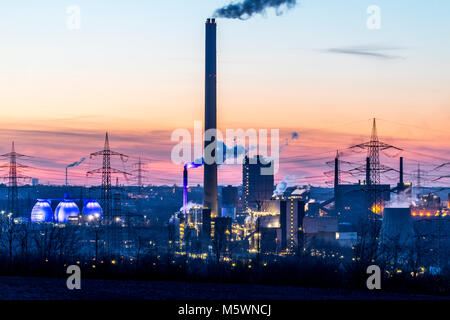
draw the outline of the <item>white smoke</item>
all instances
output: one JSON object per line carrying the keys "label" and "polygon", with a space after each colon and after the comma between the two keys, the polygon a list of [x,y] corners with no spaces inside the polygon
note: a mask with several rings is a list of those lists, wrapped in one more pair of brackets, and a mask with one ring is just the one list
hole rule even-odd
{"label": "white smoke", "polygon": [[200,204],[189,201],[187,205],[186,206],[182,206],[180,209],[181,212],[183,212],[185,208],[187,212],[188,211],[195,207],[202,207],[202,205]]}
{"label": "white smoke", "polygon": [[393,194],[390,201],[386,203],[385,207],[388,208],[410,208],[413,204],[414,206],[414,200],[412,194],[401,193],[399,194]]}
{"label": "white smoke", "polygon": [[274,197],[283,195],[287,188],[288,187],[294,185],[295,185],[296,180],[295,176],[291,176],[287,175],[282,181],[278,183],[274,191],[273,196]]}

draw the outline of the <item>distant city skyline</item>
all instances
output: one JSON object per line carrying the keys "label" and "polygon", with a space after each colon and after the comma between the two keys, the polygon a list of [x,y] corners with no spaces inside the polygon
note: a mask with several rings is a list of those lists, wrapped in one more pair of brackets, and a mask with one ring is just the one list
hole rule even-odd
{"label": "distant city skyline", "polygon": [[[274,179],[279,182],[286,175],[295,175],[299,184],[324,184],[328,177],[314,178],[331,169],[323,163],[333,158],[336,151],[367,140],[370,134],[371,118],[378,117],[380,138],[405,150],[406,171],[412,171],[421,162],[424,170],[429,170],[449,159],[450,67],[448,63],[450,22],[447,18],[450,7],[449,1],[418,2],[381,0],[374,3],[381,8],[381,30],[370,30],[366,27],[367,9],[374,1],[320,1],[304,0],[294,9],[278,17],[269,9],[266,17],[257,16],[247,21],[218,19],[218,128],[280,128],[281,146],[292,131],[299,132],[299,138],[281,151],[280,172]],[[170,133],[177,128],[192,130],[194,121],[203,119],[204,97],[204,20],[227,1],[192,1],[111,3],[107,1],[48,1],[24,5],[19,2],[3,4],[0,14],[0,36],[2,40],[0,90],[0,154],[9,152],[13,139],[19,152],[33,157],[22,161],[31,166],[26,174],[46,182],[63,184],[65,166],[102,148],[105,130],[111,134],[111,148],[132,156],[148,159],[148,183],[169,185],[182,182],[182,167],[170,163]],[[89,159],[79,167],[72,168],[69,179],[76,184],[98,184],[98,180],[83,177],[87,170],[97,167],[100,160]],[[241,166],[219,168],[219,185],[242,183]],[[81,30],[67,30],[67,8],[71,5],[80,6]],[[201,169],[189,174],[191,184],[201,183]],[[348,157],[362,161],[364,154],[343,154]],[[387,157],[383,160],[394,167],[397,160]],[[439,184],[448,185],[449,180],[442,180]],[[131,159],[124,167],[137,160]]]}

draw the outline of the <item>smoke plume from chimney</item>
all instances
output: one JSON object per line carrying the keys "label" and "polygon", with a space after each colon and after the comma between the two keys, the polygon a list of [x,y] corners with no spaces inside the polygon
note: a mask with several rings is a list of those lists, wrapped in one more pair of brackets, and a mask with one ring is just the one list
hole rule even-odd
{"label": "smoke plume from chimney", "polygon": [[237,19],[245,20],[250,18],[254,15],[259,13],[263,13],[267,8],[275,8],[277,15],[281,15],[280,7],[284,5],[287,9],[291,9],[296,6],[298,0],[244,0],[239,3],[232,3],[215,11],[214,16],[222,18]]}
{"label": "smoke plume from chimney", "polygon": [[82,164],[86,159],[85,157],[81,158],[80,160],[66,166],[68,168],[72,167],[76,167]]}

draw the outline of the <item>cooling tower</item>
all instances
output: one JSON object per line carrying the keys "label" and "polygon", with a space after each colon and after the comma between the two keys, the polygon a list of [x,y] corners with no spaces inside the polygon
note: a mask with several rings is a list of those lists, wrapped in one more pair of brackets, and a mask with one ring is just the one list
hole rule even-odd
{"label": "cooling tower", "polygon": [[383,219],[381,233],[381,242],[387,245],[392,244],[403,246],[409,246],[413,243],[414,239],[414,235],[413,222],[411,215],[411,208],[384,208]]}
{"label": "cooling tower", "polygon": [[[208,130],[216,130],[217,127],[216,122],[216,75],[216,33],[217,27],[215,19],[207,19],[206,24],[206,38],[205,61],[205,132]],[[204,169],[204,206],[211,209],[211,217],[218,217],[218,195],[217,162],[212,163],[205,160]],[[205,138],[204,146],[206,152],[207,147],[215,149],[217,143],[216,140],[208,141]],[[217,156],[214,152],[213,156]],[[205,158],[207,156],[205,152]]]}

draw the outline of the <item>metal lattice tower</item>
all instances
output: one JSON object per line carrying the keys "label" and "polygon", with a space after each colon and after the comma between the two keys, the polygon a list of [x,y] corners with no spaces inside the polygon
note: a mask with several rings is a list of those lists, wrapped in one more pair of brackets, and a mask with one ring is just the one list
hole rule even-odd
{"label": "metal lattice tower", "polygon": [[113,221],[112,207],[112,198],[111,175],[116,174],[131,175],[124,171],[116,169],[111,167],[111,157],[116,156],[120,157],[123,162],[125,162],[128,160],[128,156],[124,154],[114,151],[110,149],[108,133],[106,133],[105,140],[104,149],[91,154],[90,157],[102,156],[103,163],[102,168],[100,168],[87,172],[87,175],[102,173],[102,204],[104,213],[106,220]]}
{"label": "metal lattice tower", "polygon": [[421,169],[420,162],[418,163],[417,176],[417,187],[420,188],[422,187],[421,182]]}
{"label": "metal lattice tower", "polygon": [[143,178],[142,171],[143,173],[142,168],[142,164],[141,159],[139,156],[138,167],[137,171],[138,173],[137,177],[138,181],[138,185],[141,189],[142,187],[142,180]]}
{"label": "metal lattice tower", "polygon": [[377,130],[376,120],[374,117],[370,141],[368,142],[353,146],[350,148],[356,148],[367,149],[367,157],[369,158],[368,165],[368,170],[370,170],[370,174],[368,175],[369,181],[365,181],[368,187],[368,196],[369,208],[371,211],[375,211],[375,213],[381,213],[383,205],[382,197],[378,186],[381,182],[381,173],[391,169],[380,164],[380,152],[389,149],[395,149],[401,151],[403,149],[379,141]]}
{"label": "metal lattice tower", "polygon": [[378,136],[376,124],[376,119],[373,119],[373,123],[371,137],[368,147],[367,155],[370,160],[370,169],[371,167],[370,176],[370,184],[379,185],[381,181],[381,177],[379,167],[380,169],[380,163],[379,152],[381,147],[384,147],[384,145],[381,145],[379,141]]}
{"label": "metal lattice tower", "polygon": [[139,188],[139,193],[142,190],[145,177],[143,173],[148,172],[142,167],[146,164],[141,160],[141,157],[139,157],[138,160],[139,161],[134,164],[134,167],[137,168],[132,171],[137,173],[136,174],[135,176],[137,180],[137,185]]}
{"label": "metal lattice tower", "polygon": [[122,198],[121,194],[121,190],[118,177],[116,177],[116,182],[115,191],[113,195],[113,216],[116,217],[120,217],[122,212],[121,209],[121,198]]}
{"label": "metal lattice tower", "polygon": [[19,216],[18,191],[18,180],[23,179],[29,179],[29,177],[18,174],[18,168],[24,168],[28,167],[17,162],[18,158],[26,157],[26,156],[15,151],[15,145],[13,141],[11,151],[11,152],[2,155],[0,156],[9,159],[9,164],[4,166],[9,168],[9,172],[6,178],[8,181],[8,212],[13,214],[13,216]]}

